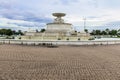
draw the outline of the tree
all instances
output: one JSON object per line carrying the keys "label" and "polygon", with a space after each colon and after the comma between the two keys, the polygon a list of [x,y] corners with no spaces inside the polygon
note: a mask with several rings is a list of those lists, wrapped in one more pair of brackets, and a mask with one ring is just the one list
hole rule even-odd
{"label": "tree", "polygon": [[118,30],[119,32],[120,30],[120,29]]}
{"label": "tree", "polygon": [[20,30],[19,30],[16,32],[15,30],[7,29],[0,29],[0,35],[4,36],[5,35],[9,36],[14,35],[23,35],[22,31]]}
{"label": "tree", "polygon": [[102,31],[100,30],[94,30],[89,34],[94,35],[109,35],[116,36],[120,34],[120,29],[118,30],[113,30],[115,29],[111,30],[107,29]]}
{"label": "tree", "polygon": [[102,31],[101,34],[102,35],[107,35],[107,32],[106,31]]}
{"label": "tree", "polygon": [[13,35],[13,33],[11,29],[7,29],[5,34],[9,36]]}
{"label": "tree", "polygon": [[88,29],[83,30],[87,33],[88,33]]}
{"label": "tree", "polygon": [[120,28],[117,32],[117,36],[120,37]]}
{"label": "tree", "polygon": [[16,35],[16,31],[14,30],[12,31],[13,35]]}
{"label": "tree", "polygon": [[14,34],[13,33],[11,29],[0,29],[0,35],[6,35],[10,36]]}
{"label": "tree", "polygon": [[23,34],[21,30],[18,30],[18,35],[23,35]]}
{"label": "tree", "polygon": [[105,30],[107,34],[108,36],[110,31],[108,28]]}
{"label": "tree", "polygon": [[113,36],[117,35],[117,30],[112,30],[108,33],[111,35],[115,35]]}
{"label": "tree", "polygon": [[93,35],[96,35],[96,30],[94,30],[89,34]]}
{"label": "tree", "polygon": [[45,32],[46,30],[45,29],[41,29],[40,33],[41,32]]}
{"label": "tree", "polygon": [[100,30],[96,30],[96,35],[101,35],[101,31]]}

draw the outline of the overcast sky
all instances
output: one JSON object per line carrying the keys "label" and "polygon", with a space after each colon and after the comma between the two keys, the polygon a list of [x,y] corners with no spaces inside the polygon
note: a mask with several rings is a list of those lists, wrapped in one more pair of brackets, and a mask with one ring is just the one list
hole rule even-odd
{"label": "overcast sky", "polygon": [[120,0],[0,0],[0,28],[9,28],[19,30],[17,29],[26,30],[30,28],[33,29],[39,29],[44,28],[46,23],[52,22],[54,18],[51,14],[57,12],[65,13],[67,14],[65,18],[64,16],[65,21],[73,24],[74,28],[78,30],[82,30],[83,28],[83,18],[86,18],[86,25],[88,29],[106,29],[104,28],[119,29],[120,27]]}

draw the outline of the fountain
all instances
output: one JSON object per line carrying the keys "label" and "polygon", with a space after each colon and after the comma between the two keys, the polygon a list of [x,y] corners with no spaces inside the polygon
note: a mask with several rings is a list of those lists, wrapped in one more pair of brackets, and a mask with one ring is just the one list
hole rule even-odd
{"label": "fountain", "polygon": [[64,33],[62,32],[66,33],[71,32],[73,30],[72,26],[73,25],[69,23],[65,23],[64,21],[65,20],[61,18],[67,15],[64,13],[53,13],[52,15],[55,17],[57,18],[55,18],[53,23],[48,23],[47,26],[46,32],[60,32]]}

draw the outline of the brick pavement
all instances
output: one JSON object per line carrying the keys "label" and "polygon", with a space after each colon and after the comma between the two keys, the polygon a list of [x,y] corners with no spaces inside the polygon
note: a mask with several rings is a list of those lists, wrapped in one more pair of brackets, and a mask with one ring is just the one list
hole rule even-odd
{"label": "brick pavement", "polygon": [[30,46],[10,45],[0,45],[0,80],[120,80],[120,45],[100,46],[82,46],[78,47],[68,46],[61,46],[57,48],[50,48],[42,47]]}

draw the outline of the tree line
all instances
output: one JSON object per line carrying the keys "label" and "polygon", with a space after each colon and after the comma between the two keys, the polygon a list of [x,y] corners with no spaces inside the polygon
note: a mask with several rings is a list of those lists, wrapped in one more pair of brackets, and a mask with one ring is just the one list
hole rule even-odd
{"label": "tree line", "polygon": [[89,34],[94,35],[109,35],[116,36],[120,35],[120,29],[118,30],[112,29],[114,30],[106,29],[104,30],[94,30]]}
{"label": "tree line", "polygon": [[3,36],[8,35],[6,36],[17,35],[23,35],[23,32],[20,30],[17,31],[9,29],[0,29],[0,35]]}
{"label": "tree line", "polygon": [[[118,30],[112,29],[114,30],[106,29],[104,30],[94,30],[91,32],[89,33],[92,35],[110,35],[117,36],[115,35],[119,36],[118,35],[120,36],[120,29]],[[0,29],[0,36],[4,36],[5,35],[9,36],[14,35],[23,35],[23,32],[20,30],[17,31],[9,29]],[[41,29],[40,33],[41,32],[45,32],[45,29]],[[88,31],[89,30],[85,29],[85,32],[88,33]],[[36,32],[38,32],[37,30]]]}

